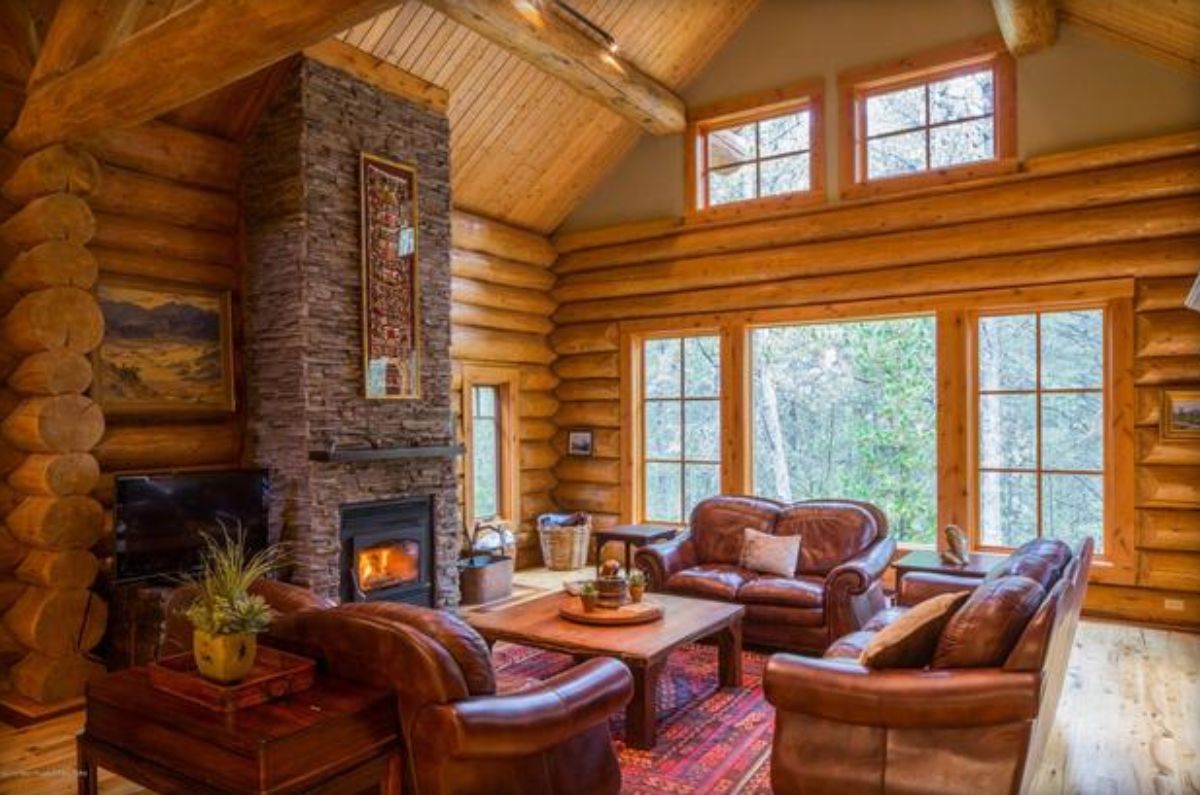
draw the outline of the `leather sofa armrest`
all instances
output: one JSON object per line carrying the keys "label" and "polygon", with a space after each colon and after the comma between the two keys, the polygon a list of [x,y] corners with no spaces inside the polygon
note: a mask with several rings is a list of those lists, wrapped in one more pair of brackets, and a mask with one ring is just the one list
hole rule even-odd
{"label": "leather sofa armrest", "polygon": [[907,669],[871,670],[852,660],[808,658],[789,654],[775,654],[769,659],[764,679],[765,698],[781,712],[792,712],[848,724],[887,728],[952,728],[985,726],[1034,719],[1038,711],[1041,677],[1039,672],[1006,672],[997,668],[938,670]]}
{"label": "leather sofa armrest", "polygon": [[912,572],[906,574],[900,579],[896,602],[902,606],[911,606],[937,596],[949,593],[957,593],[974,590],[982,581],[978,578],[927,572]]}
{"label": "leather sofa armrest", "polygon": [[668,542],[644,545],[636,550],[634,557],[634,566],[645,573],[647,581],[647,591],[661,591],[665,589],[666,582],[673,574],[696,565],[697,561],[694,543],[689,533],[684,533]]}
{"label": "leather sofa armrest", "polygon": [[627,667],[613,659],[601,658],[588,661],[544,682],[539,686],[508,695],[486,696],[446,704],[428,705],[420,711],[413,726],[411,737],[417,753],[424,751],[459,758],[507,757],[538,753],[577,736],[606,721],[610,715],[626,705],[633,694],[633,679]]}
{"label": "leather sofa armrest", "polygon": [[895,554],[896,544],[894,538],[886,537],[878,540],[869,547],[831,570],[825,580],[825,613],[831,640],[860,629],[871,616],[888,606],[880,580]]}

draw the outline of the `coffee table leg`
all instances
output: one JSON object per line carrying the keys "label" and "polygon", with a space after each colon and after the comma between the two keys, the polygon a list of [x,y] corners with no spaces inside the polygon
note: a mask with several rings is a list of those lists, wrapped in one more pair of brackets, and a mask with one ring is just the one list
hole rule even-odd
{"label": "coffee table leg", "polygon": [[77,786],[79,795],[98,795],[97,768],[88,751],[86,741],[81,734],[77,739]]}
{"label": "coffee table leg", "polygon": [[663,662],[655,662],[640,666],[630,666],[634,681],[634,694],[626,709],[626,744],[631,747],[645,750],[653,748],[656,742],[657,728],[657,707],[656,700],[657,684],[662,668]]}
{"label": "coffee table leg", "polygon": [[716,635],[719,652],[719,680],[721,687],[743,687],[742,652],[742,628],[741,619],[739,618]]}

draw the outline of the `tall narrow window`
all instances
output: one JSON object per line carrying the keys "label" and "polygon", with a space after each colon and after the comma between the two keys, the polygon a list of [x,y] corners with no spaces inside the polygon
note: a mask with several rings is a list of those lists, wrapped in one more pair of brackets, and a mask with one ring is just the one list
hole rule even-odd
{"label": "tall narrow window", "polygon": [[472,435],[471,440],[472,482],[472,515],[477,520],[495,519],[501,511],[502,480],[500,446],[501,434],[500,401],[500,388],[493,385],[478,385],[471,388]]}
{"label": "tall narrow window", "polygon": [[1039,536],[1058,538],[1072,544],[1088,536],[1095,538],[1097,554],[1103,554],[1104,530],[1105,320],[1102,308],[980,317],[977,328],[977,512],[981,545],[992,547],[1012,547]]}
{"label": "tall narrow window", "polygon": [[641,410],[642,446],[642,519],[675,523],[685,522],[693,507],[703,499],[720,492],[720,341],[718,336],[652,338],[644,342]]}
{"label": "tall narrow window", "polygon": [[934,544],[937,521],[936,319],[921,317],[753,328],[751,332],[752,441],[751,456],[754,493],[786,501],[844,497],[874,502],[884,510],[897,539],[913,544]]}

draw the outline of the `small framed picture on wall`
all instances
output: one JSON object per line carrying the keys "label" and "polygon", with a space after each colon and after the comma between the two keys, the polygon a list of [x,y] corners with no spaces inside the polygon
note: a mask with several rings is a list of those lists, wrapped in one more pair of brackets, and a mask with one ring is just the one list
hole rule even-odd
{"label": "small framed picture on wall", "polygon": [[568,431],[567,446],[567,452],[569,456],[590,457],[594,455],[594,432],[590,429],[572,429]]}
{"label": "small framed picture on wall", "polygon": [[1200,440],[1200,390],[1190,389],[1168,389],[1163,390],[1160,423],[1160,435],[1165,439],[1187,439]]}

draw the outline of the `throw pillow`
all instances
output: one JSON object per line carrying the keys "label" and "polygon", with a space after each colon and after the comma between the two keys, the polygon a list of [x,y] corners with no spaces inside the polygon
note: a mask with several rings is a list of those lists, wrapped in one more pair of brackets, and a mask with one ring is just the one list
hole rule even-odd
{"label": "throw pillow", "polygon": [[799,535],[785,536],[777,536],[745,527],[742,548],[741,563],[742,567],[761,573],[790,577],[794,577],[799,557],[801,539]]}
{"label": "throw pillow", "polygon": [[1027,577],[1016,575],[983,582],[971,594],[969,598],[947,624],[938,643],[931,666],[938,669],[998,666],[1004,662],[1023,630],[1042,602],[1046,592],[1038,582]]}
{"label": "throw pillow", "polygon": [[939,595],[919,603],[874,635],[858,659],[864,666],[874,669],[903,668],[922,668],[928,665],[933,656],[944,627],[958,609],[968,598],[969,592],[959,592]]}

